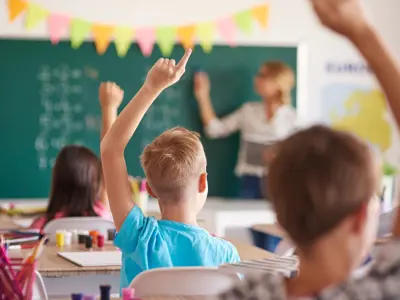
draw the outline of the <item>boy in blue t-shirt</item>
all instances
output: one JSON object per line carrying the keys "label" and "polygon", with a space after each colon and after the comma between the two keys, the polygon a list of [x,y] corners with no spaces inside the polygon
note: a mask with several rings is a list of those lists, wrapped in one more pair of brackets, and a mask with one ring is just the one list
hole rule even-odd
{"label": "boy in blue t-shirt", "polygon": [[121,113],[101,143],[101,156],[106,186],[112,213],[118,233],[114,244],[122,250],[121,287],[126,287],[136,275],[145,270],[162,267],[185,266],[215,266],[240,260],[236,248],[229,242],[212,236],[197,225],[197,215],[205,203],[208,189],[207,184],[206,159],[203,147],[197,134],[183,128],[175,128],[166,131],[145,147],[141,159],[148,183],[147,188],[150,195],[158,200],[162,217],[159,221],[144,216],[140,208],[135,205],[132,200],[124,154],[124,150],[151,104],[164,89],[178,81],[184,73],[186,64],[192,51],[188,50],[177,65],[174,60],[160,58],[149,72],[143,86]]}

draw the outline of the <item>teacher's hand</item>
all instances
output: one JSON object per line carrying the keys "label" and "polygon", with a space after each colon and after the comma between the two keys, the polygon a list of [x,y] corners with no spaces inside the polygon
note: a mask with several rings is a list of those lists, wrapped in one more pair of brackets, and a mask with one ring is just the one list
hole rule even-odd
{"label": "teacher's hand", "polygon": [[202,102],[207,100],[208,98],[209,100],[210,90],[210,82],[207,73],[203,72],[196,72],[194,76],[194,94],[198,102]]}
{"label": "teacher's hand", "polygon": [[265,164],[270,164],[276,155],[274,151],[270,148],[266,150],[263,153],[263,160]]}

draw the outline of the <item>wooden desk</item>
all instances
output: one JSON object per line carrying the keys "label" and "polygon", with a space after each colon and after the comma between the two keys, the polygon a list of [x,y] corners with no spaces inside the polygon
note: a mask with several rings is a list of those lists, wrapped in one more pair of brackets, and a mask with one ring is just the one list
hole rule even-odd
{"label": "wooden desk", "polygon": [[[120,266],[92,267],[80,267],[58,256],[56,252],[63,251],[67,252],[70,251],[87,251],[78,245],[75,245],[69,248],[60,249],[52,245],[50,245],[45,247],[44,251],[39,261],[39,271],[43,277],[53,277],[57,278],[62,277],[86,275],[106,275],[119,274],[120,270]],[[237,249],[242,260],[253,260],[273,257],[274,254],[259,248],[243,243],[235,241],[231,241],[232,243]],[[117,249],[109,243],[104,249],[110,251]],[[96,252],[100,250],[92,250]]]}
{"label": "wooden desk", "polygon": [[19,227],[13,223],[12,218],[6,215],[2,214],[0,214],[0,228],[5,229],[16,229]]}
{"label": "wooden desk", "polygon": [[[56,278],[73,276],[88,275],[112,275],[120,273],[120,266],[91,267],[81,267],[74,264],[57,255],[57,252],[63,251],[64,252],[74,252],[78,251],[86,252],[82,245],[74,245],[71,247],[58,248],[54,245],[49,245],[45,247],[45,248],[39,260],[39,264],[38,269],[40,273],[43,277],[52,277]],[[112,244],[108,243],[104,248],[105,251],[110,251],[117,250]],[[101,251],[94,248],[92,251]]]}
{"label": "wooden desk", "polygon": [[[112,285],[112,293],[118,293],[119,289],[120,266],[96,267],[80,267],[58,256],[56,251],[87,251],[78,245],[69,248],[59,249],[53,245],[49,245],[45,247],[42,255],[39,260],[39,264],[38,269],[43,278],[45,284],[50,298],[53,299],[57,296],[69,295],[73,292],[82,292],[90,294],[98,292],[98,286],[103,283],[108,283]],[[230,240],[237,249],[242,260],[248,260],[268,258],[273,256],[274,254],[264,250],[242,242]],[[16,228],[10,217],[4,216],[0,216],[0,227],[7,228]],[[112,244],[107,244],[104,250],[114,250],[116,249]]]}

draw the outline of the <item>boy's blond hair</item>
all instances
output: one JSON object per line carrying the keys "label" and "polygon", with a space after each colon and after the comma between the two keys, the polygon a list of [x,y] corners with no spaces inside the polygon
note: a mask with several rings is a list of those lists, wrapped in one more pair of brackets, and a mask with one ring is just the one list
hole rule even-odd
{"label": "boy's blond hair", "polygon": [[291,92],[294,86],[295,82],[295,76],[294,72],[291,67],[284,63],[280,61],[270,61],[263,64],[266,70],[266,77],[274,81],[278,85],[279,89],[279,96],[282,104],[289,105],[291,104]]}
{"label": "boy's blond hair", "polygon": [[151,143],[145,147],[141,157],[142,164],[148,183],[155,194],[159,197],[171,198],[177,200],[184,196],[189,186],[196,188],[198,187],[198,181],[196,181],[205,170],[206,165],[206,161],[203,147],[199,138],[199,134],[181,127],[177,127],[166,131],[159,136]]}

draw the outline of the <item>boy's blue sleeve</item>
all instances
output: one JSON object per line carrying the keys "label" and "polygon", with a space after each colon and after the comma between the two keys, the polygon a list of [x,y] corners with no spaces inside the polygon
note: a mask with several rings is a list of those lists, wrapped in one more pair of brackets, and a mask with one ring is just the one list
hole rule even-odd
{"label": "boy's blue sleeve", "polygon": [[142,211],[136,204],[129,213],[125,219],[119,231],[116,236],[113,244],[124,252],[132,252],[136,249],[140,235],[146,226],[147,221],[148,218],[144,216]]}
{"label": "boy's blue sleeve", "polygon": [[240,261],[241,260],[238,252],[236,248],[232,244],[232,248],[229,259],[229,263],[236,263]]}

